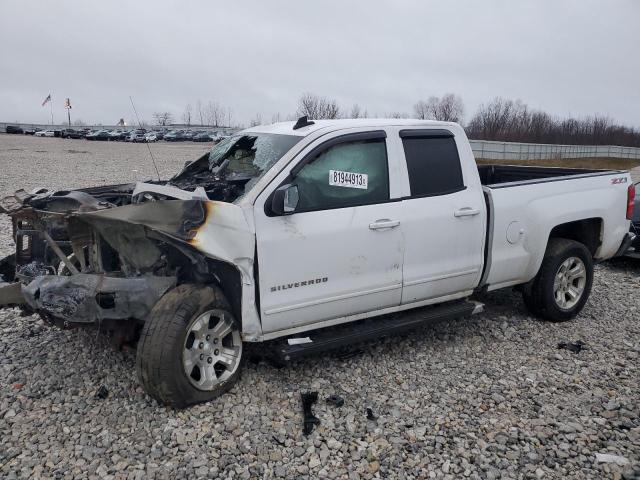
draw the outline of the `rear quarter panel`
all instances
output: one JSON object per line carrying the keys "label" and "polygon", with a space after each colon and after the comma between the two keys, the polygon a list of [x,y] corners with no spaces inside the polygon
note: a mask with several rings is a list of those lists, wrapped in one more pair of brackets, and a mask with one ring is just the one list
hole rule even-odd
{"label": "rear quarter panel", "polygon": [[601,243],[594,256],[596,260],[604,260],[613,257],[629,229],[629,222],[626,218],[626,207],[627,189],[631,183],[630,174],[623,172],[612,172],[596,175],[514,185],[506,184],[485,188],[492,209],[491,244],[489,248],[488,273],[485,283],[490,290],[528,282],[536,275],[542,262],[550,234],[553,228],[564,223],[593,218],[602,220]]}

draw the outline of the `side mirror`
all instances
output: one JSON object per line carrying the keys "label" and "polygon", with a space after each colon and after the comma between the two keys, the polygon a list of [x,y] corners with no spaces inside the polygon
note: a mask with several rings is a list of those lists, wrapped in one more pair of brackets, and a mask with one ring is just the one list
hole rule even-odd
{"label": "side mirror", "polygon": [[294,185],[287,184],[280,187],[274,192],[271,203],[271,211],[277,215],[289,215],[295,212],[299,200],[298,187]]}

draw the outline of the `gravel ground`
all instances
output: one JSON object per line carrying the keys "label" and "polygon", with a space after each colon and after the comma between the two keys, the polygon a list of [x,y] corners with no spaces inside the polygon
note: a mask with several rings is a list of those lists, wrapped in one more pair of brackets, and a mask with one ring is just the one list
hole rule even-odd
{"label": "gravel ground", "polygon": [[[592,297],[580,317],[566,324],[547,324],[528,316],[518,295],[508,290],[483,296],[487,312],[477,316],[427,327],[413,333],[362,346],[361,353],[344,359],[334,353],[294,363],[280,369],[263,362],[249,362],[239,383],[227,394],[213,402],[181,411],[166,409],[147,397],[138,385],[134,369],[135,351],[115,351],[106,339],[86,330],[64,331],[45,327],[36,317],[21,317],[16,309],[0,311],[0,478],[445,478],[640,478],[640,263],[623,260],[597,266]],[[145,178],[153,173],[146,146],[0,135],[0,192],[9,193],[16,187],[70,187]],[[169,174],[207,148],[196,144],[152,145],[161,173]],[[321,399],[313,409],[322,422],[309,437],[302,436],[300,391],[318,390]],[[1,220],[0,255],[9,254],[12,249],[7,220]],[[556,349],[559,341],[584,341],[587,348],[578,354]],[[341,409],[327,405],[323,399],[336,392],[346,400]],[[616,454],[625,465],[598,462],[596,454]],[[106,400],[94,396],[103,384],[109,390]],[[371,408],[378,419],[367,420],[365,408]]]}

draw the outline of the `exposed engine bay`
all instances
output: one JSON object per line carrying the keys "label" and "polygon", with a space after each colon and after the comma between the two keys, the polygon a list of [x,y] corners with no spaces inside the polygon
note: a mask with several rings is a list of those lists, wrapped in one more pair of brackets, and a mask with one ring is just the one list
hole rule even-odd
{"label": "exposed engine bay", "polygon": [[240,275],[233,265],[205,254],[194,240],[216,202],[232,203],[240,197],[298,140],[294,137],[263,134],[244,135],[227,138],[168,181],[153,181],[61,191],[40,190],[31,192],[20,190],[0,201],[0,212],[11,216],[16,252],[0,261],[0,307],[18,305],[28,313],[37,312],[47,321],[63,326],[127,319],[144,320],[159,298],[171,288],[186,282],[220,285],[229,296],[235,310],[240,311],[240,298],[230,292],[239,289]]}

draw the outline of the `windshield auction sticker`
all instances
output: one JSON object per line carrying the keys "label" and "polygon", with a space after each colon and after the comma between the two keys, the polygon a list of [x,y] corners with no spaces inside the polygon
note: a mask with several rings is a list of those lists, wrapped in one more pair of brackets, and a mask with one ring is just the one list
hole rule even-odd
{"label": "windshield auction sticker", "polygon": [[368,189],[368,175],[366,174],[352,172],[333,170],[329,170],[329,185],[334,186],[353,188],[364,189]]}

